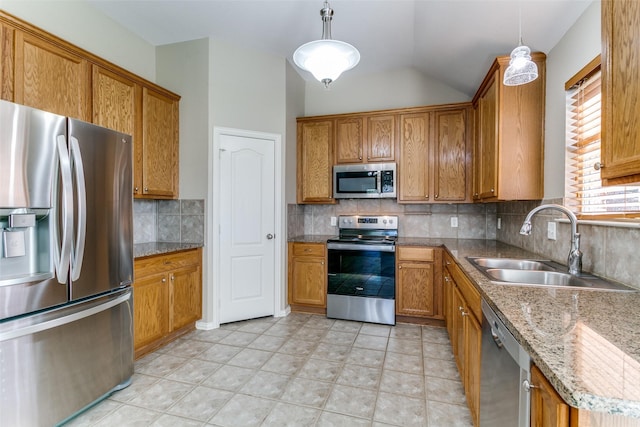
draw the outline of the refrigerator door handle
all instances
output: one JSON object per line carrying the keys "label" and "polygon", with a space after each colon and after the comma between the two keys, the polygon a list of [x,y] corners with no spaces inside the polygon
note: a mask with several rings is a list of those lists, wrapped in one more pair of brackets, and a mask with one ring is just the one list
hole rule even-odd
{"label": "refrigerator door handle", "polygon": [[131,299],[132,293],[129,291],[122,295],[100,304],[81,311],[77,311],[71,314],[46,321],[29,325],[4,332],[0,332],[0,342],[6,341],[28,335],[31,335],[46,330],[51,329],[89,317],[121,304]]}
{"label": "refrigerator door handle", "polygon": [[75,171],[77,202],[76,211],[78,215],[77,233],[73,258],[71,262],[71,280],[74,281],[80,277],[85,249],[86,227],[86,214],[87,210],[86,195],[86,184],[85,184],[83,164],[78,141],[74,136],[70,136],[70,150],[73,167]]}
{"label": "refrigerator door handle", "polygon": [[[73,195],[70,159],[67,149],[66,139],[64,135],[57,135],[57,145],[60,167],[60,173],[62,184],[62,198],[61,203],[62,214],[61,223],[54,224],[56,243],[54,247],[56,257],[54,260],[57,279],[59,283],[66,284],[68,276],[70,260],[71,241],[70,237],[73,229]],[[60,242],[60,226],[62,229],[62,242]]]}

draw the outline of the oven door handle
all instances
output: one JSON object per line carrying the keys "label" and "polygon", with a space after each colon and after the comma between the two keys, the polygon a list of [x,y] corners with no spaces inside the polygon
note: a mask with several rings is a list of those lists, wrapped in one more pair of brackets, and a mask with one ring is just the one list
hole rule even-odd
{"label": "oven door handle", "polygon": [[327,250],[335,249],[342,250],[365,251],[393,252],[395,252],[395,245],[382,245],[368,244],[346,243],[327,243]]}

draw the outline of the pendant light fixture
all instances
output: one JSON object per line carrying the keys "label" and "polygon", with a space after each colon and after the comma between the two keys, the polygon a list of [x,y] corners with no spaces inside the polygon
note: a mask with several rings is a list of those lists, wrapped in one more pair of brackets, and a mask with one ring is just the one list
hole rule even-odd
{"label": "pendant light fixture", "polygon": [[335,81],[343,72],[356,66],[360,59],[360,53],[355,47],[345,42],[331,39],[331,23],[333,12],[326,0],[323,7],[320,11],[323,23],[323,28],[322,39],[309,42],[300,46],[293,54],[294,63],[301,69],[311,72],[316,79],[324,84],[325,88],[328,88],[331,82]]}
{"label": "pendant light fixture", "polygon": [[538,77],[538,68],[535,62],[531,61],[531,52],[529,47],[523,45],[522,38],[522,15],[521,6],[519,3],[519,44],[511,53],[509,65],[505,71],[503,80],[503,84],[507,86],[514,86],[526,84],[534,80]]}

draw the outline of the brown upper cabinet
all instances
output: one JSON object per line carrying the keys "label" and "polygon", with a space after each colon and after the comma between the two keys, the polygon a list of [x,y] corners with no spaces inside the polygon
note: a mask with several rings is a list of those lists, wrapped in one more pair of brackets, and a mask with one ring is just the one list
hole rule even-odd
{"label": "brown upper cabinet", "polygon": [[395,158],[395,136],[396,132],[395,115],[385,115],[361,116],[340,118],[336,119],[336,164],[368,163],[377,162],[393,162]]}
{"label": "brown upper cabinet", "polygon": [[297,203],[312,203],[323,204],[334,203],[333,194],[333,187],[332,170],[334,155],[334,132],[335,120],[329,119],[318,119],[314,120],[298,119],[297,128]]}
{"label": "brown upper cabinet", "polygon": [[545,67],[546,55],[542,53],[532,53],[532,60],[538,65],[539,77],[533,82],[518,86],[506,86],[502,84],[504,73],[509,63],[510,56],[498,57],[494,62],[474,98],[476,129],[473,168],[473,198],[480,201],[519,200],[535,200],[543,198],[544,188],[544,122],[545,100]]}
{"label": "brown upper cabinet", "polygon": [[640,38],[640,3],[636,0],[602,0],[602,100],[601,161],[602,165],[601,174],[603,185],[616,185],[640,182],[640,124],[637,119],[640,115],[640,52],[638,52],[637,42]]}
{"label": "brown upper cabinet", "polygon": [[81,56],[33,35],[20,31],[15,31],[15,58],[14,101],[20,104],[90,122],[90,97],[91,79],[89,62]]}
{"label": "brown upper cabinet", "polygon": [[178,158],[179,96],[121,68],[4,12],[0,11],[0,55],[2,62],[0,69],[0,96],[6,100],[93,123],[132,135],[134,144],[134,196],[142,198],[178,198]]}
{"label": "brown upper cabinet", "polygon": [[419,112],[400,115],[398,178],[399,187],[398,198],[399,203],[471,202],[471,180],[472,118],[470,104],[461,104],[450,107],[441,106]]}

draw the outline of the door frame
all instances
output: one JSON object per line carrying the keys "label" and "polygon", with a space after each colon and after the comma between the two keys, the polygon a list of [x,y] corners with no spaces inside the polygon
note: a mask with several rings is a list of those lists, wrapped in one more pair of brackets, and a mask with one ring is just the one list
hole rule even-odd
{"label": "door frame", "polygon": [[209,152],[208,183],[208,198],[210,205],[207,216],[209,225],[206,240],[209,249],[206,261],[208,269],[207,280],[204,284],[203,295],[203,317],[196,325],[198,329],[214,329],[220,326],[219,308],[220,304],[220,226],[221,209],[219,172],[220,168],[220,141],[224,135],[268,140],[273,142],[274,152],[274,227],[275,234],[274,251],[274,317],[286,316],[289,311],[284,300],[286,283],[284,279],[285,266],[284,262],[286,246],[285,221],[283,214],[283,193],[284,195],[282,136],[278,134],[214,126]]}

